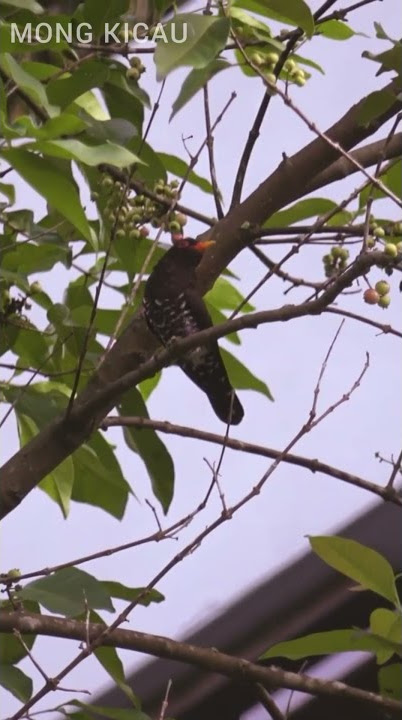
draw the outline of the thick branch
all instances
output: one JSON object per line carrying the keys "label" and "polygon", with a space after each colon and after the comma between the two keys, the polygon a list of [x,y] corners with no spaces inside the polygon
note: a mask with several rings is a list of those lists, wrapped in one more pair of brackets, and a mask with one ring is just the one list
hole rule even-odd
{"label": "thick branch", "polygon": [[[397,158],[402,155],[402,132],[394,135],[388,143],[386,138],[366,145],[352,152],[351,156],[360,163],[363,167],[367,168],[376,164],[381,156],[388,160]],[[356,167],[349,161],[345,158],[341,157],[326,169],[317,175],[308,183],[304,189],[304,194],[307,194],[317,189],[342,179],[356,172]]]}
{"label": "thick branch", "polygon": [[[394,715],[400,714],[402,707],[402,703],[376,694],[358,689],[339,682],[332,682],[286,671],[274,666],[265,667],[220,652],[215,648],[203,648],[162,637],[129,630],[115,629],[106,636],[103,644],[144,653],[162,658],[172,659],[190,664],[208,671],[236,679],[257,682],[268,688],[281,687],[299,691],[316,696],[330,697],[335,700],[346,700],[377,707]],[[72,639],[84,642],[95,640],[105,629],[105,625],[36,614],[0,611],[0,632],[9,633],[15,629],[24,634],[35,634]]]}

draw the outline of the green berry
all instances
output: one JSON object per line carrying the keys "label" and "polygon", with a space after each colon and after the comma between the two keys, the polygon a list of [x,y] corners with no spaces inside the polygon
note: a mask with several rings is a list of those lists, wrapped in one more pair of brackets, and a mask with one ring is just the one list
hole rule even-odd
{"label": "green berry", "polygon": [[342,248],[338,246],[333,246],[331,249],[331,254],[334,259],[336,259],[341,258],[343,254],[342,252]]}
{"label": "green berry", "polygon": [[278,53],[274,52],[270,52],[266,54],[265,58],[265,62],[268,64],[276,65],[279,59],[279,57]]}
{"label": "green berry", "polygon": [[140,70],[135,67],[132,67],[126,70],[126,77],[135,81],[139,80],[141,74]]}
{"label": "green berry", "polygon": [[398,235],[402,235],[402,222],[398,222],[394,224],[394,232]]}
{"label": "green berry", "polygon": [[7,572],[7,576],[10,578],[17,578],[21,576],[21,570],[17,568],[13,568]]}
{"label": "green berry", "polygon": [[378,226],[377,225],[374,229],[374,235],[377,237],[381,237],[379,238],[385,237],[385,231],[382,227]]}
{"label": "green berry", "polygon": [[389,307],[391,300],[391,298],[389,294],[385,294],[379,298],[378,304],[381,308],[385,309]]}
{"label": "green berry", "polygon": [[374,248],[376,243],[376,239],[371,235],[367,237],[367,243],[366,241],[367,246],[369,249]]}
{"label": "green berry", "polygon": [[177,213],[176,212],[175,219],[182,227],[185,225],[186,225],[188,219],[186,215],[183,213],[179,213],[181,212]]}
{"label": "green berry", "polygon": [[296,64],[294,60],[292,59],[287,59],[284,65],[284,69],[290,72],[294,71],[296,67]]}
{"label": "green berry", "polygon": [[129,233],[129,239],[132,240],[138,240],[140,237],[140,233],[138,229],[134,228],[135,229],[131,229]]}
{"label": "green berry", "polygon": [[398,254],[397,246],[395,244],[391,243],[387,243],[385,246],[384,251],[387,256],[391,258],[396,258]]}
{"label": "green berry", "polygon": [[170,222],[169,223],[168,227],[170,232],[174,233],[179,232],[181,231],[181,227],[180,223],[174,220]]}
{"label": "green berry", "polygon": [[30,286],[30,293],[32,294],[40,292],[43,292],[43,289],[41,285],[38,281],[34,281]]}
{"label": "green berry", "polygon": [[390,291],[390,286],[388,282],[384,280],[381,280],[377,282],[375,286],[375,289],[381,297],[387,295]]}
{"label": "green berry", "polygon": [[255,52],[251,54],[250,59],[252,63],[258,67],[259,67],[264,64],[265,60],[264,56],[257,52]]}

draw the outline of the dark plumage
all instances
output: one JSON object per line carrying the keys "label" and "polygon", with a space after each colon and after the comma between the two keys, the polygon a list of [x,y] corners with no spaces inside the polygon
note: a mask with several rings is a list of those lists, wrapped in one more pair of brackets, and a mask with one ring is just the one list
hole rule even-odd
{"label": "dark plumage", "polygon": [[[175,238],[175,244],[156,265],[146,284],[143,303],[148,326],[165,346],[173,339],[187,336],[212,326],[212,322],[202,297],[196,287],[196,268],[201,260],[203,252],[210,243],[198,242],[189,238]],[[225,423],[237,424],[241,422],[244,414],[243,408],[232,388],[216,341],[210,341],[208,344],[190,351],[178,359],[179,366],[194,383],[205,392],[217,416]]]}

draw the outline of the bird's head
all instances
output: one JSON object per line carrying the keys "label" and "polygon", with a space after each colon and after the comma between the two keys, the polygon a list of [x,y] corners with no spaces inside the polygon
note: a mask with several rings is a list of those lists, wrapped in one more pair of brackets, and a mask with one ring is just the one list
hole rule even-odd
{"label": "bird's head", "polygon": [[212,240],[198,240],[193,238],[185,237],[180,234],[172,234],[172,243],[175,247],[183,249],[193,249],[202,254],[210,247],[216,243]]}

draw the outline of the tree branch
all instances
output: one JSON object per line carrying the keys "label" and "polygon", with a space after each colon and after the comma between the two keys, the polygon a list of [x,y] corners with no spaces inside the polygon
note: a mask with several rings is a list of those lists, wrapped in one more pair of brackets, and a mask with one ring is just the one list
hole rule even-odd
{"label": "tree branch", "polygon": [[[329,697],[335,700],[346,700],[365,705],[374,706],[395,716],[401,712],[402,704],[398,701],[340,683],[328,681],[286,671],[274,666],[263,666],[220,652],[215,648],[203,648],[182,642],[178,642],[166,637],[153,635],[130,630],[116,629],[110,631],[103,639],[101,644],[135,651],[162,658],[172,659],[238,680],[256,682],[269,689],[281,687],[323,697]],[[31,613],[10,612],[0,611],[0,633],[10,633],[15,629],[24,634],[43,635],[76,640],[86,643],[88,639],[93,642],[105,631],[106,625]]]}
{"label": "tree branch", "polygon": [[[105,418],[101,425],[101,429],[118,426],[144,428],[151,428],[159,432],[176,435],[181,437],[201,440],[230,448],[234,450],[273,459],[283,455],[281,451],[267,447],[193,428],[174,424],[166,421],[160,421],[142,417],[132,417],[117,416]],[[364,489],[377,495],[384,500],[388,500],[402,507],[402,499],[392,487],[382,487],[351,473],[346,472],[315,459],[289,453],[282,457],[282,462],[303,467],[314,473],[319,472],[360,488]]]}

